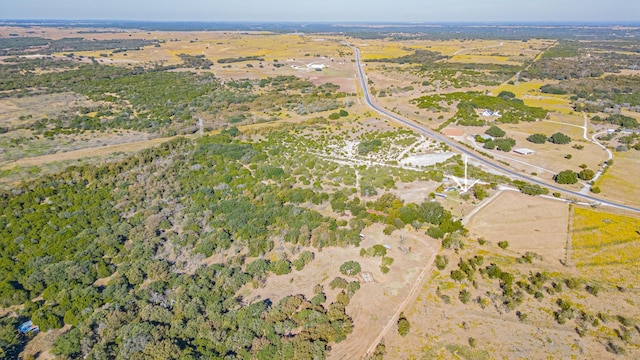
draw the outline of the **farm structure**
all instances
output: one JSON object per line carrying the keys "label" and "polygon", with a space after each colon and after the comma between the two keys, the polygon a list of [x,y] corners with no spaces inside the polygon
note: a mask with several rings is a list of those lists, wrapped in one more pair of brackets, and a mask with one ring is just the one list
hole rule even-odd
{"label": "farm structure", "polygon": [[531,155],[535,153],[535,151],[531,149],[525,148],[516,148],[518,149],[513,149],[514,152],[518,154],[525,155]]}

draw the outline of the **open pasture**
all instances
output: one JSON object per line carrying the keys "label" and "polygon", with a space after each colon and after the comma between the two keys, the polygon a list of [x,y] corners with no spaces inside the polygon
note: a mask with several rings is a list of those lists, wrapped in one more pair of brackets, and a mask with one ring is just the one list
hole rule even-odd
{"label": "open pasture", "polygon": [[598,195],[608,199],[614,199],[629,205],[636,206],[640,206],[640,188],[638,185],[638,169],[640,169],[640,158],[636,150],[631,150],[628,152],[614,152],[613,163],[596,183],[595,185],[601,189],[602,193]]}

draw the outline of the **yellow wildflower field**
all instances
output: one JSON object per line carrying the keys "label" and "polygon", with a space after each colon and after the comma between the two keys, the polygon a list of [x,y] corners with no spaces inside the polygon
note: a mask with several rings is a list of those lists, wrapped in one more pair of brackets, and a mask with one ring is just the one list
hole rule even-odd
{"label": "yellow wildflower field", "polygon": [[626,215],[610,213],[604,211],[577,207],[574,209],[572,239],[572,258],[574,263],[584,276],[596,280],[611,281],[617,284],[633,284],[640,278],[640,218]]}

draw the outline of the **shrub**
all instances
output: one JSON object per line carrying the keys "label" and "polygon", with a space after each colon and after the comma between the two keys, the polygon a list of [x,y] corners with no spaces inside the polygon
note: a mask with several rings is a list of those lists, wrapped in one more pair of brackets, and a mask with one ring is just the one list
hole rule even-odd
{"label": "shrub", "polygon": [[509,100],[515,98],[516,96],[514,93],[509,91],[503,90],[498,95],[498,97],[502,98],[506,100]]}
{"label": "shrub", "polygon": [[593,179],[595,175],[594,171],[589,169],[584,169],[578,173],[578,177],[583,180],[587,181]]}
{"label": "shrub", "polygon": [[405,317],[404,313],[401,313],[400,315],[397,323],[398,327],[398,332],[401,336],[405,336],[409,333],[410,329],[410,324],[406,317]]}
{"label": "shrub", "polygon": [[282,259],[271,263],[271,270],[274,274],[278,275],[282,275],[289,274],[291,271],[291,264],[288,260],[284,259]]}
{"label": "shrub", "polygon": [[448,263],[448,258],[444,255],[437,255],[435,261],[436,266],[439,270],[443,270],[446,266]]}
{"label": "shrub", "polygon": [[460,291],[459,296],[459,300],[464,304],[468,303],[471,297],[471,294],[467,289]]}
{"label": "shrub", "polygon": [[500,241],[499,243],[498,241],[498,246],[503,249],[504,249],[508,248],[509,244],[508,241]]}
{"label": "shrub", "polygon": [[343,275],[352,276],[356,275],[361,272],[361,267],[359,263],[355,261],[350,261],[343,263],[340,267],[340,271]]}
{"label": "shrub", "polygon": [[468,340],[469,345],[471,348],[475,348],[477,345],[477,339],[476,339],[472,337],[471,336]]}
{"label": "shrub", "polygon": [[443,231],[438,227],[430,227],[426,232],[427,235],[435,239],[442,239],[445,235],[444,231]]}
{"label": "shrub", "polygon": [[457,270],[452,270],[450,274],[451,279],[452,279],[459,282],[465,279],[465,273],[461,271],[456,269]]}

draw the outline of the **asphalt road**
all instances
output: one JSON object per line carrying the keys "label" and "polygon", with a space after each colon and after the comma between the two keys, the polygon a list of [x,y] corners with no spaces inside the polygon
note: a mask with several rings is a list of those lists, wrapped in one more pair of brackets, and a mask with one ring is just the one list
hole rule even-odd
{"label": "asphalt road", "polygon": [[555,191],[576,197],[597,204],[608,206],[633,212],[640,213],[640,209],[619,203],[601,199],[577,192],[565,189],[554,184],[544,182],[536,178],[530,177],[505,166],[489,161],[483,157],[471,151],[449,138],[420,125],[399,116],[373,103],[371,97],[365,76],[361,61],[360,52],[357,47],[352,47],[355,52],[360,81],[362,87],[364,92],[364,97],[367,105],[380,114],[404,125],[435,140],[445,143],[454,149],[466,155],[475,161],[504,174],[510,177],[545,187]]}

